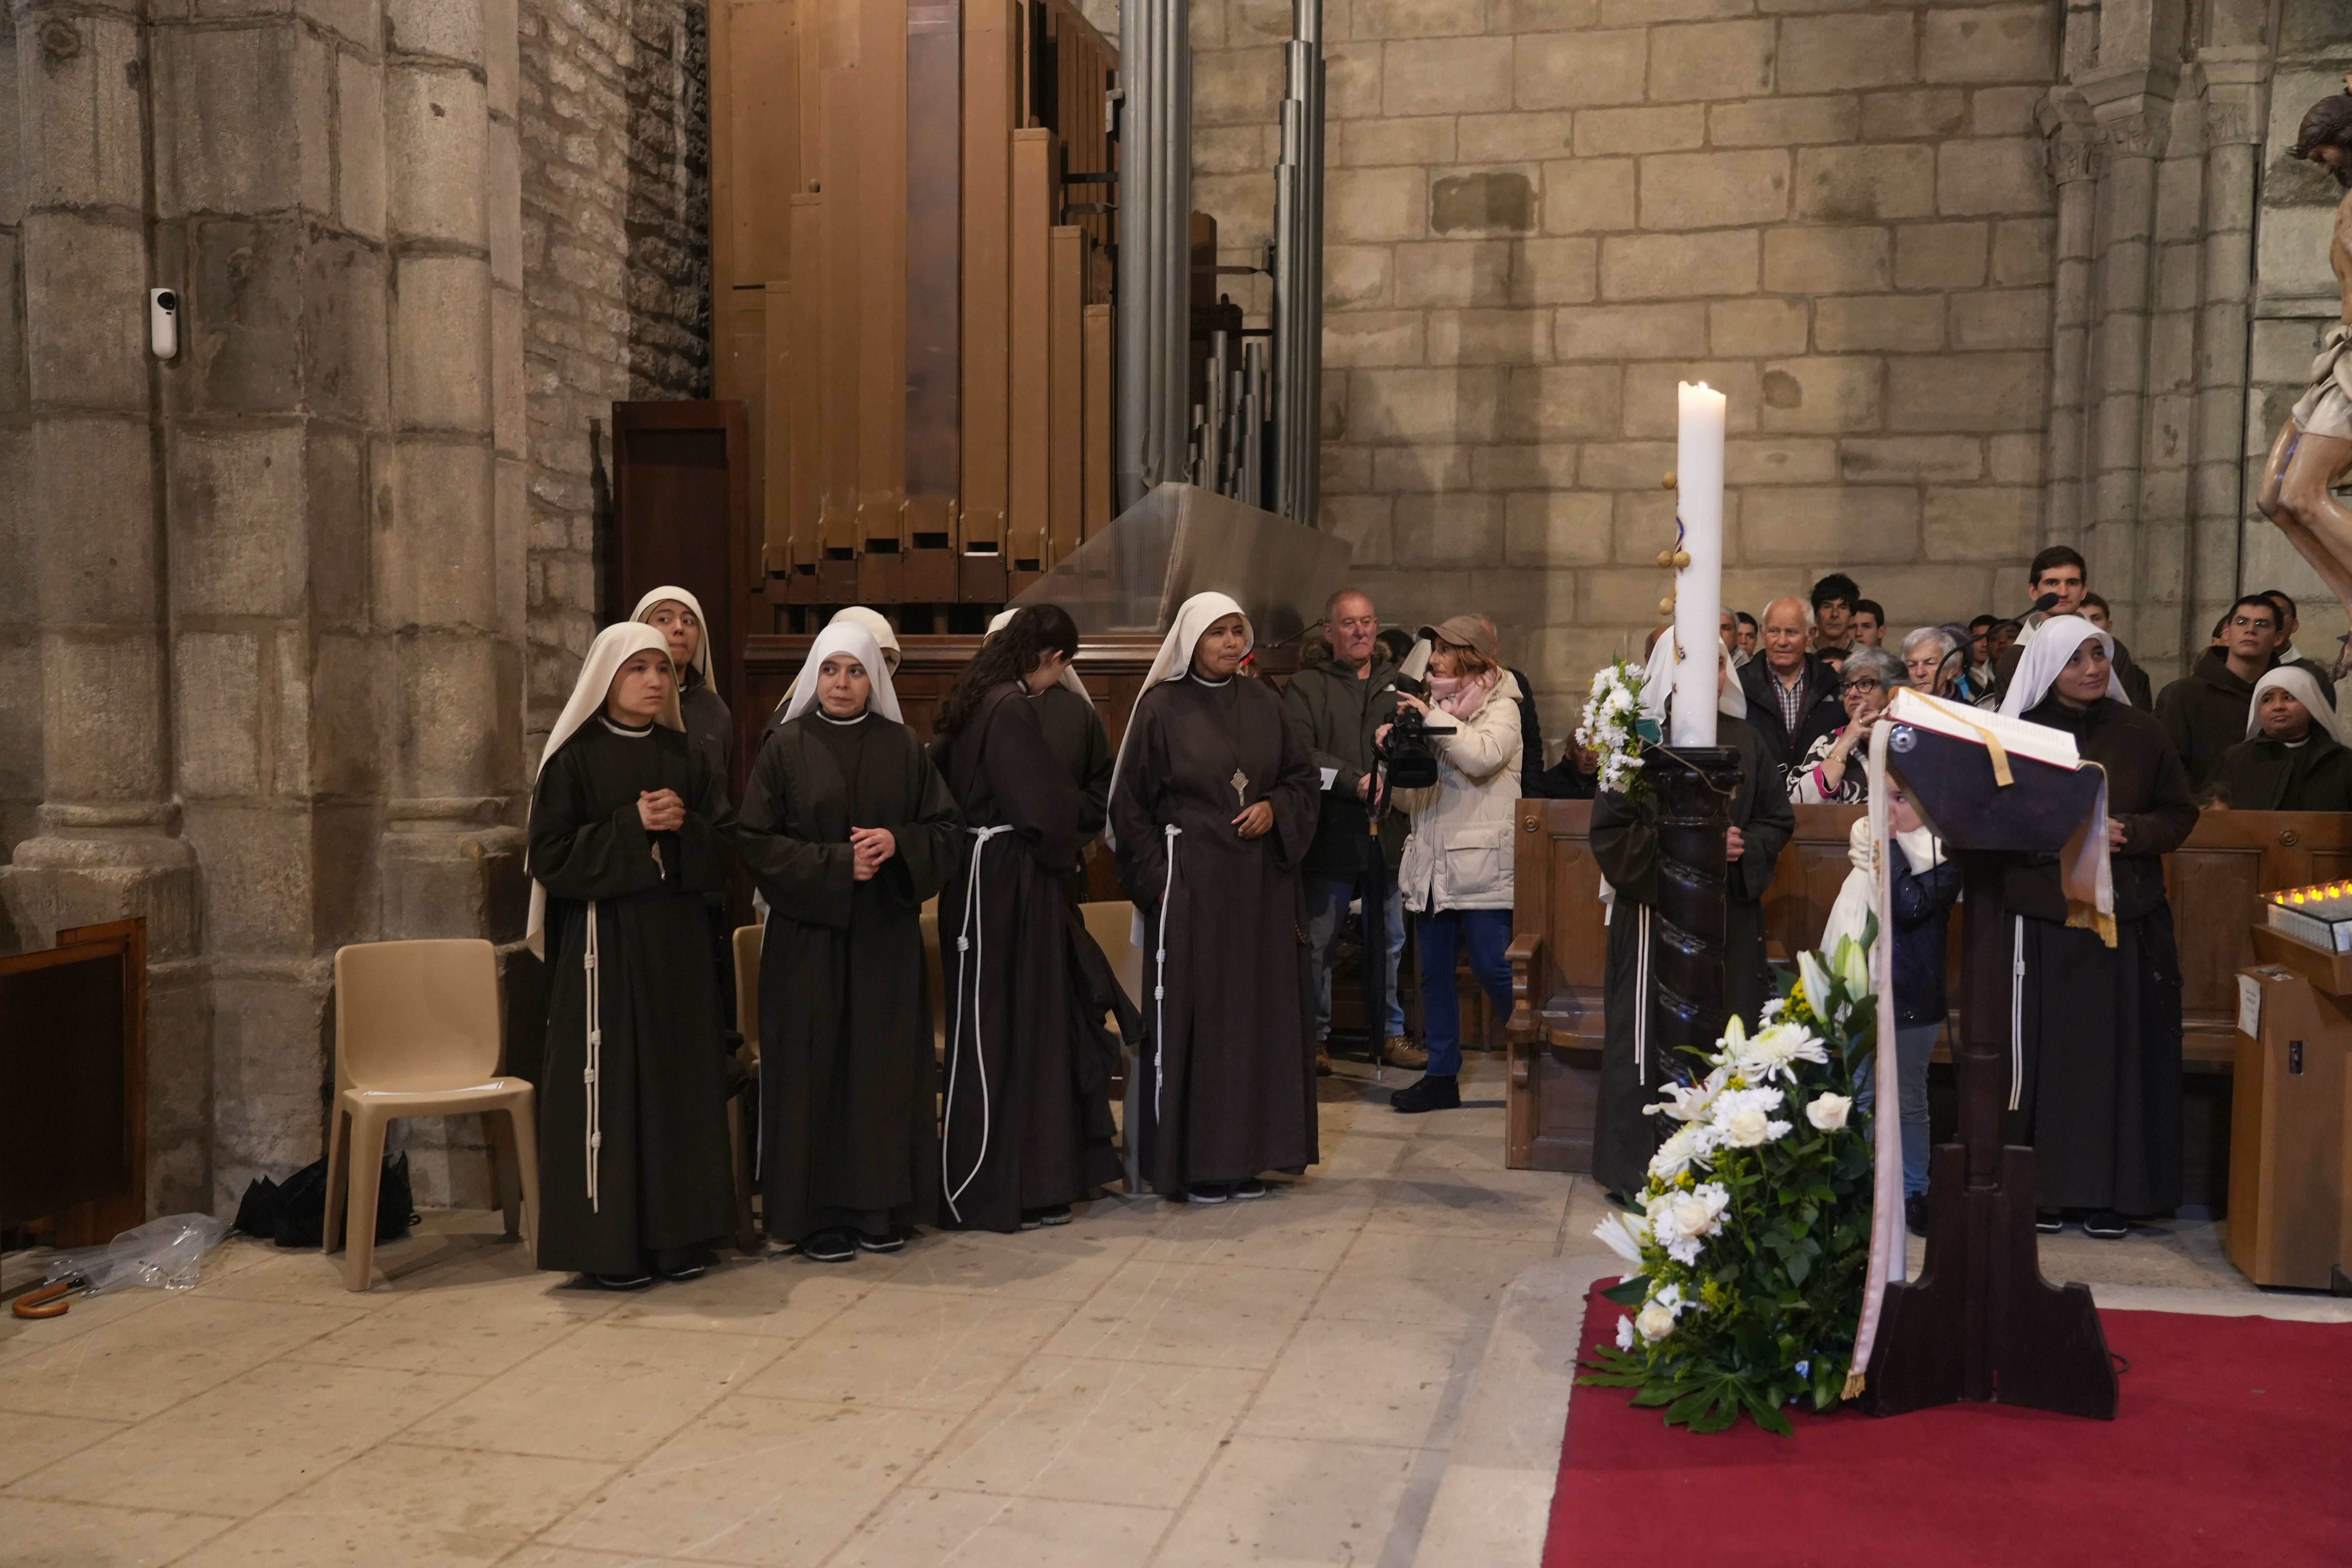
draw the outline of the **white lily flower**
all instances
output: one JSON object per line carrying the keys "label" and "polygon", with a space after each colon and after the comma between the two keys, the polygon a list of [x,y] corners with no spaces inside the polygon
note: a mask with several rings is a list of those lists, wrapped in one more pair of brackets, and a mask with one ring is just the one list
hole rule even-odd
{"label": "white lily flower", "polygon": [[1805,995],[1817,1016],[1827,1016],[1831,1005],[1832,982],[1817,953],[1805,950],[1798,954],[1800,974]]}
{"label": "white lily flower", "polygon": [[1637,1266],[1643,1262],[1642,1245],[1652,1237],[1650,1221],[1613,1212],[1604,1217],[1592,1234],[1623,1259]]}
{"label": "white lily flower", "polygon": [[1851,935],[1841,938],[1836,959],[1837,967],[1850,994],[1857,998],[1868,994],[1871,990],[1867,954],[1860,942]]}

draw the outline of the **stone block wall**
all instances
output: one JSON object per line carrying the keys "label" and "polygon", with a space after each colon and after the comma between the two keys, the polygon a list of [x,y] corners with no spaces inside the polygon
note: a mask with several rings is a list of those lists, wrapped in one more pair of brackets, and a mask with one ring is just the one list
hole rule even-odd
{"label": "stone block wall", "polygon": [[520,0],[523,286],[527,302],[520,356],[530,451],[529,754],[535,759],[596,629],[600,593],[595,547],[598,521],[609,500],[610,405],[614,400],[708,397],[710,375],[707,24],[700,0]]}
{"label": "stone block wall", "polygon": [[[1752,610],[1834,568],[1851,571],[1900,625],[1973,614],[2015,599],[2036,540],[2048,375],[2054,202],[2033,112],[2058,65],[2052,5],[1830,5],[1785,0],[1326,0],[1329,99],[1324,521],[1357,544],[1360,574],[1392,618],[1483,609],[1502,624],[1507,649],[1561,715],[1593,668],[1654,626],[1668,580],[1654,558],[1671,541],[1675,380],[1706,380],[1730,395],[1726,600]],[[1196,187],[1234,263],[1267,238],[1285,3],[1196,0]]]}

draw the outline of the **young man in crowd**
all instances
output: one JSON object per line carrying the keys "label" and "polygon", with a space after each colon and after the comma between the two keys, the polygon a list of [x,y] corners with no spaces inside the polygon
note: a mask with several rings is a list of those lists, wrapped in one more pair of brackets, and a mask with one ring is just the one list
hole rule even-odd
{"label": "young man in crowd", "polygon": [[[2070,547],[2056,544],[2036,554],[2029,567],[2029,596],[2037,603],[2045,596],[2055,595],[2056,602],[2049,608],[2025,614],[2013,644],[1995,657],[1994,665],[1995,689],[2004,695],[2024,648],[2039,626],[2051,617],[2080,616],[2087,590],[2087,569],[2083,555]],[[2114,640],[2113,670],[2137,706],[2148,687],[2146,679],[2137,671],[2126,647],[2118,637]]]}
{"label": "young man in crowd", "polygon": [[2194,790],[2205,787],[2220,771],[2223,752],[2245,740],[2255,683],[2273,667],[2280,640],[2277,606],[2264,595],[2250,595],[2238,598],[2223,626],[2223,645],[2208,650],[2190,675],[2167,687],[2158,713]]}
{"label": "young man in crowd", "polygon": [[1811,628],[1805,605],[1786,596],[1767,605],[1761,623],[1762,655],[1736,672],[1748,700],[1748,721],[1760,733],[1767,753],[1783,772],[1803,756],[1818,737],[1833,732],[1845,721],[1839,678],[1822,657],[1808,648]]}
{"label": "young man in crowd", "polygon": [[1738,625],[1738,639],[1735,646],[1736,664],[1743,666],[1756,657],[1759,647],[1759,624],[1754,616],[1745,611],[1740,611],[1736,613]]}
{"label": "young man in crowd", "polygon": [[1852,620],[1853,645],[1860,647],[1883,647],[1886,626],[1885,611],[1877,602],[1865,598],[1854,601]]}
{"label": "young man in crowd", "polygon": [[1813,628],[1811,646],[1815,653],[1849,647],[1853,642],[1853,615],[1863,595],[1853,579],[1842,573],[1833,573],[1817,581],[1809,595]]}
{"label": "young man in crowd", "polygon": [[[2151,684],[2145,671],[2136,666],[2117,670],[2129,700],[2134,706],[2153,711],[2155,706],[2151,692]],[[2095,593],[2086,593],[2083,598],[2080,613],[2100,629],[2114,634],[2111,607],[2102,596]]]}

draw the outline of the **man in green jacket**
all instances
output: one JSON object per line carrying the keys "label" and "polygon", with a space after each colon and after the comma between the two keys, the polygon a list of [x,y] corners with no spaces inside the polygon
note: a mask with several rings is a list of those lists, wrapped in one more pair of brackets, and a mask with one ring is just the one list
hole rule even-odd
{"label": "man in green jacket", "polygon": [[[1395,983],[1404,931],[1395,878],[1405,836],[1405,819],[1392,808],[1384,810],[1378,840],[1371,835],[1368,800],[1374,784],[1374,733],[1395,715],[1397,670],[1378,654],[1379,620],[1370,597],[1357,588],[1341,588],[1328,601],[1324,630],[1331,658],[1302,668],[1289,679],[1284,693],[1287,711],[1325,780],[1316,836],[1302,867],[1314,966],[1318,1071],[1329,1071],[1328,1040],[1331,1012],[1330,950],[1350,901],[1358,896],[1377,849],[1381,873],[1376,879],[1386,903],[1384,1058],[1393,1065],[1419,1068],[1427,1057],[1408,1043]],[[1375,924],[1367,903],[1367,931]]]}

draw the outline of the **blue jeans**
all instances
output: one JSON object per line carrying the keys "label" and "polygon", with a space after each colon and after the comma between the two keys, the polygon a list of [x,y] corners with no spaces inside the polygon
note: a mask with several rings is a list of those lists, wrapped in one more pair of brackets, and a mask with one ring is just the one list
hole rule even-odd
{"label": "blue jeans", "polygon": [[1450,1076],[1459,1073],[1462,1064],[1459,1013],[1455,984],[1457,944],[1466,943],[1470,966],[1501,1016],[1508,1017],[1513,1003],[1507,952],[1514,912],[1507,909],[1432,911],[1416,915],[1428,1074]]}
{"label": "blue jeans", "polygon": [[[1318,1042],[1328,1040],[1332,1001],[1331,949],[1351,900],[1356,896],[1356,882],[1350,879],[1309,878],[1306,888],[1316,1003],[1315,1033]],[[1387,1037],[1402,1037],[1405,1032],[1404,1016],[1396,984],[1404,936],[1402,899],[1391,879],[1388,905],[1386,969]]]}
{"label": "blue jeans", "polygon": [[[1934,1022],[1916,1025],[1898,1025],[1896,1031],[1896,1062],[1898,1072],[1898,1115],[1904,1170],[1904,1195],[1907,1198],[1927,1192],[1931,1131],[1927,1079],[1930,1056],[1944,1026]],[[1874,1108],[1874,1076],[1862,1086],[1856,1103],[1866,1111]]]}

